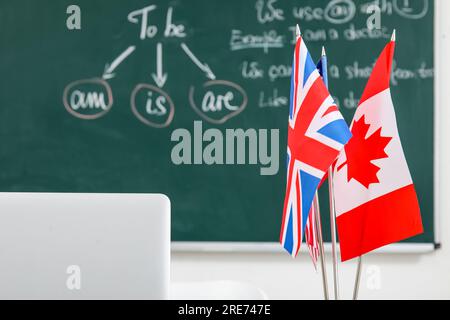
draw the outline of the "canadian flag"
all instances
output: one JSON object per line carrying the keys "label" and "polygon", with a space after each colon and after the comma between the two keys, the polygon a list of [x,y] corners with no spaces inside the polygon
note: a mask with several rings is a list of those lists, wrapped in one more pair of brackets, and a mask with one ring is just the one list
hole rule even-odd
{"label": "canadian flag", "polygon": [[335,165],[333,179],[338,232],[340,244],[342,262],[362,255],[385,245],[400,241],[423,232],[423,228],[417,196],[404,154],[398,132],[395,113],[390,90],[390,77],[395,46],[395,31],[391,41],[384,49],[375,65],[357,109],[351,127],[353,136],[339,156]]}

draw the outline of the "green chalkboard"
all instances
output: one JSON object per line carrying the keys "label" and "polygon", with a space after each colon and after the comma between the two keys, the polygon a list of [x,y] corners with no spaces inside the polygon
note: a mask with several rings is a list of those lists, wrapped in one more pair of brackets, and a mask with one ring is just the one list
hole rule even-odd
{"label": "green chalkboard", "polygon": [[[175,241],[273,242],[278,240],[285,186],[286,140],[290,75],[295,23],[299,23],[313,57],[319,58],[322,45],[326,46],[330,68],[329,73],[330,89],[349,123],[373,64],[395,27],[398,31],[392,90],[400,134],[419,197],[426,233],[409,241],[433,244],[433,120],[434,114],[433,83],[434,79],[433,38],[434,4],[432,0],[382,0],[380,28],[369,32],[367,28],[367,5],[372,1],[262,0],[234,1],[205,0],[141,1],[84,0],[74,1],[32,0],[0,1],[0,191],[166,193],[172,200],[172,236]],[[229,145],[231,134],[244,135],[246,155],[239,154],[238,139],[235,146]],[[190,151],[180,152],[177,139],[191,138]],[[223,140],[222,149],[206,150],[212,137]],[[327,195],[325,189],[321,193],[322,212],[327,212]]]}

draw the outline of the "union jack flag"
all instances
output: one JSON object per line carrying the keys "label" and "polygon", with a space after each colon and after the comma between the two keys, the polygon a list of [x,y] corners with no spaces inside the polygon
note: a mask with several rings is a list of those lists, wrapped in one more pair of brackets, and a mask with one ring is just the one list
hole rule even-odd
{"label": "union jack flag", "polygon": [[311,208],[312,202],[320,182],[327,171],[351,137],[350,131],[326,87],[308,51],[303,39],[299,36],[296,43],[292,70],[288,134],[287,163],[287,183],[280,237],[280,241],[283,247],[294,257],[298,255]]}

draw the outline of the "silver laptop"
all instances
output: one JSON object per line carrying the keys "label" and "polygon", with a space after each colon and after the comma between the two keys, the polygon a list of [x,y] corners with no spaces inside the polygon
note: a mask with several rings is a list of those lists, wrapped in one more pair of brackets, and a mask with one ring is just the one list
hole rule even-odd
{"label": "silver laptop", "polygon": [[168,295],[170,268],[170,201],[166,196],[155,194],[79,194],[37,193],[0,193],[0,299],[167,299]]}

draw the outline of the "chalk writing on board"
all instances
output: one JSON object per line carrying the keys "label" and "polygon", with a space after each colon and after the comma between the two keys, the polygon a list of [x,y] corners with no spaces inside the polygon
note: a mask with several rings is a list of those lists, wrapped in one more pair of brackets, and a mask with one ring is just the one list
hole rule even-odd
{"label": "chalk writing on board", "polygon": [[429,7],[429,0],[414,0],[416,1],[408,0],[393,0],[393,7],[396,13],[401,16],[405,18],[414,19],[420,19],[424,17],[428,13]]}
{"label": "chalk writing on board", "polygon": [[385,38],[383,39],[390,39],[393,31],[384,26],[379,29],[375,28],[371,30],[369,28],[365,27],[360,28],[356,28],[354,24],[350,24],[349,27],[344,30],[344,38],[349,41],[352,41],[366,39],[378,39]]}
{"label": "chalk writing on board", "polygon": [[380,12],[387,15],[391,15],[395,14],[406,19],[416,20],[425,17],[429,10],[429,0],[371,0],[361,4],[360,1],[348,0],[331,0],[325,7],[317,6],[294,6],[292,9],[292,18],[308,22],[313,21],[324,21],[334,25],[338,25],[348,23],[352,21],[356,15],[357,7],[356,3],[359,3],[359,12],[362,14],[367,14],[370,6],[375,4],[380,8]]}
{"label": "chalk writing on board", "polygon": [[[156,5],[151,5],[140,9],[135,10],[128,14],[128,21],[134,24],[138,24],[140,26],[139,33],[139,38],[142,40],[154,38],[158,33],[159,29],[157,25],[151,24],[150,13],[158,9]],[[164,37],[168,38],[173,37],[178,38],[182,38],[186,37],[185,26],[182,24],[177,24],[173,22],[173,8],[169,7],[167,10],[164,32]]]}
{"label": "chalk writing on board", "polygon": [[289,78],[291,75],[292,71],[292,67],[293,66],[280,64],[281,65],[271,65],[268,69],[268,75],[271,82],[273,82],[279,79],[285,78]]}
{"label": "chalk writing on board", "polygon": [[175,24],[174,25],[172,16],[173,14],[173,8],[169,7],[167,12],[166,27],[165,25],[164,36],[167,37],[175,37],[182,38],[186,37],[185,28],[185,26],[181,24]]}
{"label": "chalk writing on board", "polygon": [[276,4],[277,0],[258,0],[256,1],[255,10],[256,8],[257,21],[262,24],[275,21],[282,21],[285,19],[284,16],[284,11],[281,9],[276,7]]}
{"label": "chalk writing on board", "polygon": [[134,115],[143,123],[154,128],[164,128],[169,126],[173,120],[175,109],[173,102],[169,95],[159,88],[149,84],[138,84],[134,89],[131,95],[131,109]]}
{"label": "chalk writing on board", "polygon": [[428,67],[427,66],[426,62],[422,62],[420,66],[417,70],[417,74],[420,79],[429,79],[434,77],[434,68]]}
{"label": "chalk writing on board", "polygon": [[391,1],[392,0],[380,0],[382,1],[376,0],[371,0],[368,2],[360,4],[359,10],[361,14],[367,14],[370,10],[368,9],[374,5],[375,5],[379,8],[379,12],[382,14],[387,15],[392,15],[394,14],[393,5]]}
{"label": "chalk writing on board", "polygon": [[205,73],[206,77],[207,77],[212,80],[215,80],[216,77],[209,66],[205,63],[200,62],[199,60],[192,52],[185,43],[181,43],[181,47],[186,54],[197,67]]}
{"label": "chalk writing on board", "polygon": [[269,53],[269,49],[276,48],[284,48],[284,36],[278,34],[276,30],[272,30],[266,31],[259,35],[251,34],[245,34],[240,30],[234,29],[231,31],[230,46],[231,51],[234,51],[246,49],[263,49],[264,53]]}
{"label": "chalk writing on board", "polygon": [[[357,12],[365,15],[369,6],[376,3],[385,15],[396,15],[400,18],[414,20],[423,18],[429,11],[429,0],[368,0],[364,1],[346,0],[332,0],[319,5],[315,4],[309,5],[295,4],[292,9],[281,9],[282,3],[277,0],[255,0],[254,5],[255,19],[258,24],[267,28],[247,31],[236,26],[232,28],[228,45],[232,53],[241,50],[261,50],[268,55],[272,49],[279,49],[296,43],[296,30],[294,26],[286,26],[284,31],[279,28],[279,23],[291,19],[309,22],[319,21],[321,28],[315,29],[308,28],[308,23],[302,30],[302,37],[309,42],[324,42],[344,40],[348,42],[371,39],[390,39],[392,30],[386,26],[376,29],[370,30],[354,21]],[[213,124],[222,124],[243,112],[247,105],[248,99],[246,91],[234,82],[217,79],[212,69],[205,61],[201,53],[191,49],[187,37],[186,25],[174,21],[176,16],[174,8],[169,6],[163,9],[155,5],[150,5],[130,12],[127,16],[130,28],[137,28],[139,39],[168,38],[176,38],[180,41],[178,49],[210,80],[201,87],[190,86],[188,95],[189,103],[194,111],[204,119]],[[111,87],[104,80],[112,79],[117,68],[123,62],[135,51],[136,46],[131,45],[107,65],[106,63],[102,79],[79,80],[67,86],[64,92],[64,105],[68,112],[81,119],[95,119],[101,117],[111,109],[113,103]],[[156,70],[150,74],[156,85],[138,84],[133,91],[130,99],[132,112],[140,121],[151,127],[162,128],[171,125],[175,111],[175,107],[169,95],[162,89],[168,80],[168,73],[163,70],[163,41],[159,39],[156,43]],[[256,106],[262,109],[286,107],[289,103],[289,98],[276,84],[280,80],[286,81],[291,76],[292,68],[290,64],[266,64],[248,56],[238,66],[241,77],[248,81],[266,80],[275,86],[268,88],[263,87],[252,97]],[[358,60],[346,65],[329,64],[329,78],[352,81],[369,78],[373,64],[361,65]],[[434,69],[422,62],[419,67],[407,68],[394,64],[391,81],[394,86],[400,81],[429,79],[434,77]],[[344,108],[354,109],[358,102],[354,91],[341,92],[340,99]],[[163,14],[162,19],[155,19],[161,9]]]}
{"label": "chalk writing on board", "polygon": [[255,61],[245,61],[242,63],[241,70],[241,74],[244,79],[250,79],[254,80],[257,79],[264,78],[264,70],[260,67],[259,62]]}
{"label": "chalk writing on board", "polygon": [[[240,86],[232,82],[223,80],[213,80],[205,83],[201,89],[200,94],[196,94],[194,85],[189,89],[189,101],[191,106],[196,113],[205,120],[214,124],[222,124],[244,111],[248,102],[247,94]],[[199,96],[200,105],[196,101]]]}
{"label": "chalk writing on board", "polygon": [[292,14],[295,19],[310,21],[316,20],[317,21],[325,21],[337,25],[346,23],[350,21],[354,18],[356,11],[356,7],[354,2],[350,0],[331,0],[325,8],[319,7],[306,6],[300,7],[294,7],[292,10]]}
{"label": "chalk writing on board", "polygon": [[[397,61],[394,60],[392,73],[391,78],[392,84],[397,86],[398,80],[421,79],[428,79],[434,77],[434,69],[427,67],[426,63],[424,62],[421,63],[419,68],[415,69],[411,69],[403,68],[398,65]],[[358,61],[354,61],[352,64],[343,66],[345,74],[345,80],[368,79],[372,72],[373,64],[364,66],[361,66]],[[341,78],[338,65],[333,65],[334,72],[329,76],[337,79]]]}
{"label": "chalk writing on board", "polygon": [[131,54],[135,51],[135,46],[129,46],[126,50],[119,55],[111,64],[106,64],[102,78],[106,80],[115,77],[115,74],[113,73],[118,66]]}
{"label": "chalk writing on board", "polygon": [[343,106],[348,109],[356,109],[358,105],[359,101],[359,100],[356,96],[356,95],[353,91],[349,91],[343,102]]}
{"label": "chalk writing on board", "polygon": [[91,79],[84,79],[73,82],[66,86],[63,95],[63,103],[67,111],[72,115],[78,118],[86,120],[92,120],[97,119],[105,115],[111,108],[113,104],[113,99],[111,87],[109,85],[105,80],[98,78]]}
{"label": "chalk writing on board", "polygon": [[[384,26],[379,29],[373,29],[371,30],[366,27],[357,28],[352,22],[344,30],[339,31],[333,28],[325,29],[310,29],[306,28],[302,29],[302,36],[305,41],[312,42],[317,42],[334,41],[342,39],[342,38],[348,41],[354,41],[368,39],[390,39],[392,34],[392,30]],[[288,28],[291,32],[291,38],[290,42],[293,46],[296,41],[295,27],[292,26]]]}
{"label": "chalk writing on board", "polygon": [[359,62],[357,61],[356,61],[352,63],[354,64],[344,66],[345,73],[346,77],[347,80],[360,79],[368,79],[372,72],[373,66],[374,65],[366,66],[360,66]]}
{"label": "chalk writing on board", "polygon": [[153,25],[148,25],[148,17],[149,13],[158,7],[155,5],[151,5],[144,8],[136,10],[128,14],[128,19],[131,23],[138,24],[140,23],[140,31],[139,36],[141,40],[148,38],[153,38],[157,34],[158,30],[157,26]]}
{"label": "chalk writing on board", "polygon": [[342,24],[346,23],[350,21],[354,18],[356,11],[356,7],[353,1],[349,0],[333,0],[329,2],[324,11],[324,16],[325,20],[331,23],[336,24]]}
{"label": "chalk writing on board", "polygon": [[275,108],[284,107],[288,105],[289,101],[288,97],[279,94],[278,89],[274,88],[270,93],[270,94],[265,93],[267,92],[262,91],[259,93],[258,106],[261,108]]}
{"label": "chalk writing on board", "polygon": [[156,73],[152,73],[152,77],[159,88],[162,88],[166,82],[168,77],[167,73],[163,73],[163,57],[162,44],[158,42],[157,47],[157,51],[156,55],[157,57],[156,59],[157,71]]}
{"label": "chalk writing on board", "polygon": [[266,73],[270,81],[273,82],[279,79],[285,78],[289,78],[292,70],[292,66],[283,64],[277,65],[272,65],[268,67],[267,72],[260,66],[259,62],[255,61],[244,61],[241,66],[241,74],[242,78],[252,80],[261,79],[265,77]]}

